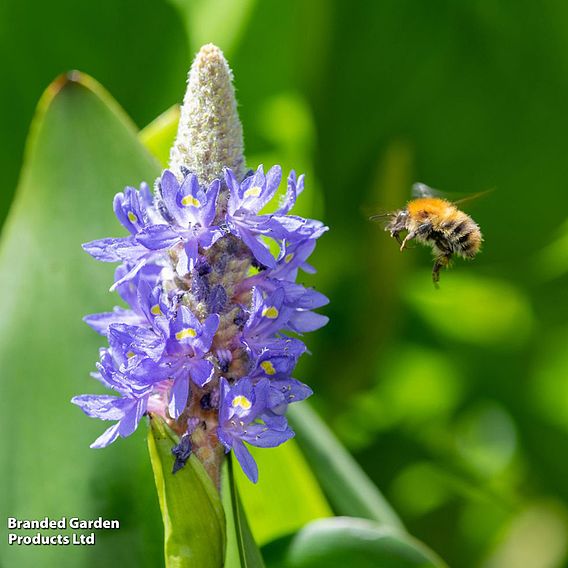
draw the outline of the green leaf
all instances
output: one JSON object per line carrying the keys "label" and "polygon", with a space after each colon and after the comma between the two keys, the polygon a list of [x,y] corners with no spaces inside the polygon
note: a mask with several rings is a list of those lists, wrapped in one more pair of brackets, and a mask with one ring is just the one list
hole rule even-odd
{"label": "green leaf", "polygon": [[[153,180],[159,167],[138,141],[134,126],[105,91],[92,80],[76,73],[61,77],[50,86],[42,98],[32,126],[17,194],[4,228],[0,245],[0,392],[0,428],[4,434],[0,452],[0,510],[17,518],[101,517],[120,520],[121,530],[96,532],[97,561],[105,564],[156,567],[162,560],[160,518],[142,431],[99,452],[88,446],[107,427],[102,422],[88,418],[69,401],[74,395],[105,390],[90,377],[103,340],[81,321],[82,315],[110,309],[118,298],[107,293],[115,267],[96,262],[81,250],[81,242],[122,233],[112,211],[112,197],[126,185]],[[0,562],[3,566],[81,566],[92,554],[88,547],[28,546],[2,546]]]}
{"label": "green leaf", "polygon": [[298,441],[308,462],[311,466],[335,511],[340,514],[362,517],[380,522],[397,529],[403,529],[402,522],[380,492],[353,458],[335,437],[331,431],[306,402],[289,406],[289,418],[296,432]]}
{"label": "green leaf", "polygon": [[251,483],[239,467],[234,468],[239,491],[250,520],[251,528],[257,542],[262,545],[274,539],[298,530],[307,522],[320,518],[332,516],[332,512],[315,477],[310,469],[295,440],[291,440],[276,448],[261,448],[249,447],[258,465],[260,474],[258,484]]}
{"label": "green leaf", "polygon": [[227,551],[224,568],[264,568],[264,561],[252,534],[239,494],[233,470],[232,456],[230,454],[225,461],[222,473],[222,500],[227,520]]}
{"label": "green leaf", "polygon": [[151,417],[148,444],[165,530],[164,548],[166,568],[186,568],[198,566],[202,568],[218,568],[223,566],[225,547],[225,517],[218,492],[199,460],[193,454],[184,467],[174,474],[172,472],[174,461],[171,450],[177,441],[162,420],[158,417]]}
{"label": "green leaf", "polygon": [[349,565],[358,568],[444,568],[444,563],[425,547],[410,537],[404,536],[390,528],[369,520],[346,517],[336,517],[312,522],[293,537],[287,549],[282,566],[288,568],[344,568]]}

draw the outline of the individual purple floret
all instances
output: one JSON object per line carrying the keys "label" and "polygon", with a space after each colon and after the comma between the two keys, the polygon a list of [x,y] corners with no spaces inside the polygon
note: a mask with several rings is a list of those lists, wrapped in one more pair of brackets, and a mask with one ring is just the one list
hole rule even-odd
{"label": "individual purple floret", "polygon": [[260,447],[275,447],[290,439],[294,434],[284,418],[273,414],[270,409],[271,387],[270,380],[266,378],[261,379],[255,383],[249,378],[240,378],[231,388],[226,379],[220,378],[221,402],[219,412],[219,418],[218,437],[227,450],[233,450],[238,461],[247,477],[255,483],[258,479],[258,470],[255,461],[243,442]]}
{"label": "individual purple floret", "polygon": [[160,195],[156,205],[162,216],[161,223],[147,225],[135,234],[135,241],[150,250],[161,251],[176,250],[177,256],[176,272],[182,276],[193,268],[199,257],[199,248],[205,250],[212,246],[222,235],[220,228],[212,225],[216,212],[216,204],[220,183],[217,179],[207,188],[200,187],[197,176],[188,172],[181,184],[170,170],[165,170],[157,184]]}

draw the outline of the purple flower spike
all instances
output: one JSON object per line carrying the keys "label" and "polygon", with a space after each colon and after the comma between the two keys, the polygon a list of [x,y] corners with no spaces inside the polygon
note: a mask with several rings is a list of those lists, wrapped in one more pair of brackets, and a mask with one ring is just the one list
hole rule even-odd
{"label": "purple flower spike", "polygon": [[279,165],[247,171],[242,150],[242,133],[228,67],[219,49],[205,45],[191,71],[169,169],[164,170],[152,186],[142,183],[139,190],[129,186],[114,197],[113,210],[122,228],[122,235],[91,241],[82,247],[99,261],[119,263],[111,290],[116,290],[125,306],[86,316],[84,321],[109,344],[100,350],[93,377],[114,394],[78,395],[71,400],[89,416],[113,423],[91,446],[99,449],[133,433],[145,413],[160,416],[180,439],[173,447],[174,473],[196,458],[201,461],[217,487],[224,453],[232,451],[250,481],[257,482],[259,471],[248,447],[275,447],[294,436],[285,416],[289,405],[311,396],[311,388],[293,377],[295,365],[308,348],[297,336],[320,328],[328,319],[316,312],[329,301],[323,294],[296,281],[301,274],[315,272],[308,262],[321,235],[328,229],[319,221],[290,214],[304,187],[304,175],[288,174],[284,196],[276,203],[283,172]]}

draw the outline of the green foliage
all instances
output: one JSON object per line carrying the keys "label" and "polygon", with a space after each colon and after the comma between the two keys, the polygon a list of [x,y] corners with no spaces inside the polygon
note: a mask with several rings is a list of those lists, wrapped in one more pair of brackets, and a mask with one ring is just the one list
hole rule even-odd
{"label": "green foliage", "polygon": [[290,539],[284,548],[277,543],[266,548],[265,552],[275,568],[342,568],[346,566],[353,566],[359,568],[444,568],[445,564],[419,543],[393,529],[368,520],[344,517],[336,517],[310,523]]}
{"label": "green foliage", "polygon": [[234,474],[232,457],[227,460],[222,474],[223,480],[222,494],[223,498],[223,504],[227,519],[227,551],[224,568],[265,568],[261,553],[255,541],[244,509],[242,504]]}
{"label": "green foliage", "polygon": [[[95,551],[100,562],[155,567],[162,557],[160,540],[148,536],[162,531],[142,431],[127,443],[119,442],[107,452],[92,451],[88,446],[105,427],[86,418],[70,401],[72,396],[98,386],[89,378],[102,339],[81,322],[81,315],[108,309],[113,301],[107,291],[112,280],[113,266],[99,266],[83,252],[79,244],[117,230],[110,205],[114,192],[133,179],[152,179],[159,167],[138,141],[133,126],[104,90],[89,79],[75,75],[55,80],[41,100],[26,151],[26,161],[14,204],[5,226],[0,247],[0,301],[3,315],[0,321],[0,361],[2,389],[0,400],[0,427],[3,433],[0,468],[3,490],[0,497],[0,510],[19,518],[104,517],[121,521],[120,531],[99,533]],[[2,565],[22,567],[44,565],[79,566],[90,561],[90,547],[68,546],[3,546],[0,553]]]}
{"label": "green foliage", "polygon": [[331,503],[339,514],[363,517],[374,520],[396,529],[402,529],[402,523],[376,487],[333,435],[317,415],[306,403],[289,409],[291,422],[297,433],[305,455],[315,472]]}
{"label": "green foliage", "polygon": [[316,478],[302,454],[295,439],[277,448],[271,449],[259,449],[251,447],[251,451],[259,467],[260,477],[257,484],[252,484],[239,468],[235,468],[235,474],[255,540],[261,545],[282,536],[298,530],[308,522],[317,519],[330,516],[332,512],[319,484],[320,480]]}

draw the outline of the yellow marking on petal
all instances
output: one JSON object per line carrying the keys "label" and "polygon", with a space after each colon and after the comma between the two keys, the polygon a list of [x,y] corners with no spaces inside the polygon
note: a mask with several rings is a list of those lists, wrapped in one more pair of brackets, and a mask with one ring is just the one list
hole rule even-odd
{"label": "yellow marking on petal", "polygon": [[157,316],[162,315],[162,312],[160,307],[159,304],[156,304],[152,306],[150,310],[151,314]]}
{"label": "yellow marking on petal", "polygon": [[260,365],[261,367],[267,375],[273,375],[277,372],[276,371],[273,365],[270,361],[263,361]]}
{"label": "yellow marking on petal", "polygon": [[262,314],[263,317],[266,317],[270,319],[275,319],[279,316],[279,312],[277,308],[273,306],[271,306],[263,309]]}
{"label": "yellow marking on petal", "polygon": [[133,223],[137,222],[138,220],[137,216],[131,211],[130,210],[127,214],[128,219]]}
{"label": "yellow marking on petal", "polygon": [[253,197],[257,197],[261,194],[262,190],[262,188],[258,186],[253,186],[244,192],[244,198]]}
{"label": "yellow marking on petal", "polygon": [[192,338],[196,337],[197,333],[195,329],[191,328],[185,328],[176,333],[175,336],[178,341],[180,341],[187,338]]}
{"label": "yellow marking on petal", "polygon": [[232,404],[233,408],[235,408],[239,407],[244,410],[248,410],[251,408],[252,404],[250,400],[244,396],[242,395],[238,395],[233,399]]}
{"label": "yellow marking on petal", "polygon": [[127,357],[127,358],[131,358],[135,356],[135,353],[131,351],[130,351],[126,353]]}
{"label": "yellow marking on petal", "polygon": [[196,198],[190,195],[187,195],[183,197],[181,201],[182,205],[187,206],[199,207],[201,206],[201,202]]}
{"label": "yellow marking on petal", "polygon": [[294,257],[294,253],[288,253],[285,257],[285,263],[290,263]]}

